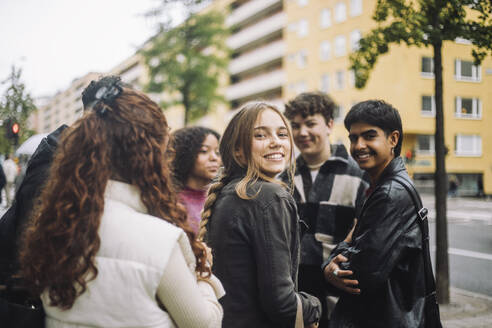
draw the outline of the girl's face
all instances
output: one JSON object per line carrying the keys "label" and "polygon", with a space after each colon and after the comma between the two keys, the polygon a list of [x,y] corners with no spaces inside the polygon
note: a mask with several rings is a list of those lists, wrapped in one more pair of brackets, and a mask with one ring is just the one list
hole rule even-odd
{"label": "girl's face", "polygon": [[292,146],[287,127],[279,114],[269,108],[260,113],[254,126],[252,145],[252,157],[254,162],[258,165],[261,172],[267,176],[273,178],[284,170],[290,158]]}
{"label": "girl's face", "polygon": [[195,180],[202,185],[206,185],[210,183],[216,176],[219,170],[221,163],[219,152],[219,140],[212,134],[208,134],[205,138],[198,152],[196,160],[193,168],[188,179],[188,185],[190,185],[190,179]]}

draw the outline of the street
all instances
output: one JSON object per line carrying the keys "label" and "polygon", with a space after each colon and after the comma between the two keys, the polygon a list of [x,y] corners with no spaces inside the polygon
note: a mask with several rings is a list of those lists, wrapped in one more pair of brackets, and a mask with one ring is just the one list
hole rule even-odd
{"label": "street", "polygon": [[[492,296],[492,279],[490,279],[490,272],[492,272],[492,201],[463,198],[448,198],[448,232],[450,275],[450,283],[454,287],[481,294]],[[430,210],[430,230],[432,257],[434,257],[435,241],[434,200],[432,196],[426,195],[423,198],[424,205]]]}

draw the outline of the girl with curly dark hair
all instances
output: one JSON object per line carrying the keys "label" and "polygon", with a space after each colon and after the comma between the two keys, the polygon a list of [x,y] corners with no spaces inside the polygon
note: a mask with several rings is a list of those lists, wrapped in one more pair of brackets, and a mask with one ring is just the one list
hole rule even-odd
{"label": "girl with curly dark hair", "polygon": [[214,251],[214,272],[221,280],[228,293],[220,300],[224,308],[223,327],[295,327],[311,325],[315,326],[320,316],[321,305],[315,297],[304,293],[297,293],[297,274],[300,252],[299,221],[295,202],[286,185],[275,177],[287,168],[291,176],[294,171],[294,156],[292,136],[289,125],[285,118],[277,108],[269,103],[255,102],[244,106],[232,119],[226,128],[220,143],[220,153],[222,158],[224,169],[219,180],[211,186],[204,208],[199,236],[207,240]]}
{"label": "girl with curly dark hair", "polygon": [[188,222],[195,233],[198,233],[201,215],[209,186],[218,173],[221,164],[220,157],[218,150],[220,135],[213,130],[208,128],[198,126],[196,127],[186,127],[178,130],[173,133],[171,139],[172,140],[170,149],[176,153],[172,162],[173,174],[176,183],[179,189],[179,199],[185,205],[188,215]]}
{"label": "girl with curly dark hair", "polygon": [[21,274],[35,294],[40,295],[46,312],[46,327],[176,327],[203,327],[220,326],[223,311],[216,299],[224,294],[221,284],[210,272],[205,245],[197,241],[193,232],[186,223],[186,213],[178,203],[170,178],[166,148],[169,137],[167,121],[160,108],[144,94],[124,86],[118,77],[105,77],[97,82],[93,81],[83,93],[84,103],[89,103],[89,109],[82,118],[64,132],[51,169],[47,184],[40,198],[40,204],[25,234],[21,255]]}

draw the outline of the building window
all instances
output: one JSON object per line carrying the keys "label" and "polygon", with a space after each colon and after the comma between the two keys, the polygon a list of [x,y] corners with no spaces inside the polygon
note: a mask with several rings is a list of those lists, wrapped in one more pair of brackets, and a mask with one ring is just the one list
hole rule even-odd
{"label": "building window", "polygon": [[297,55],[297,64],[298,68],[305,68],[307,64],[307,51],[305,50],[300,50]]}
{"label": "building window", "polygon": [[334,109],[333,115],[334,121],[339,122],[339,121],[343,120],[344,114],[344,109],[342,105],[337,105]]}
{"label": "building window", "polygon": [[296,88],[297,94],[302,93],[307,91],[307,85],[305,81],[300,81],[299,83],[298,81]]}
{"label": "building window", "polygon": [[470,61],[465,61],[458,59],[455,62],[455,79],[459,81],[475,81],[477,82],[481,80],[481,70],[480,65],[475,65]]}
{"label": "building window", "polygon": [[352,17],[357,16],[362,14],[362,0],[351,0],[350,3],[350,14]]}
{"label": "building window", "polygon": [[338,2],[335,6],[335,22],[339,23],[345,21],[346,19],[346,7],[345,3],[341,2]]}
{"label": "building window", "polygon": [[308,21],[304,19],[303,19],[301,20],[300,20],[297,27],[297,31],[298,37],[305,37],[307,36],[309,32],[308,27]]}
{"label": "building window", "polygon": [[307,85],[305,81],[299,81],[297,82],[290,83],[288,87],[289,91],[295,94],[299,94],[307,91]]}
{"label": "building window", "polygon": [[423,95],[422,98],[421,114],[425,116],[435,116],[435,100],[434,96],[427,96]]}
{"label": "building window", "polygon": [[482,114],[482,105],[481,101],[477,98],[468,98],[456,97],[455,105],[456,104],[455,116],[459,118],[472,118],[477,119],[481,118]]}
{"label": "building window", "polygon": [[346,43],[345,36],[337,36],[335,39],[335,46],[334,53],[336,57],[344,56],[346,51]]}
{"label": "building window", "polygon": [[321,85],[320,90],[323,92],[328,93],[329,91],[330,83],[329,78],[329,74],[326,73],[321,76]]}
{"label": "building window", "polygon": [[421,66],[421,75],[425,77],[434,77],[434,67],[433,58],[431,57],[422,57]]}
{"label": "building window", "polygon": [[471,135],[457,134],[455,137],[455,154],[458,156],[482,156],[482,141],[480,135]]}
{"label": "building window", "polygon": [[308,4],[308,0],[299,0],[297,1],[299,6],[302,7],[306,6]]}
{"label": "building window", "polygon": [[320,60],[323,61],[329,60],[331,55],[331,47],[329,41],[322,41],[320,45]]}
{"label": "building window", "polygon": [[336,72],[336,82],[337,88],[338,90],[342,90],[344,88],[345,80],[344,71],[343,71],[340,70]]}
{"label": "building window", "polygon": [[297,27],[298,23],[297,22],[293,22],[289,24],[288,23],[287,30],[290,32],[295,32],[297,31]]}
{"label": "building window", "polygon": [[469,40],[464,38],[459,37],[455,39],[455,42],[459,44],[467,45],[471,45],[473,43]]}
{"label": "building window", "polygon": [[358,50],[359,48],[359,41],[361,38],[361,33],[359,30],[355,30],[351,32],[350,36],[351,50],[354,51]]}
{"label": "building window", "polygon": [[349,77],[349,84],[351,88],[355,87],[355,72],[352,68],[348,73]]}
{"label": "building window", "polygon": [[320,24],[321,28],[327,28],[331,26],[331,10],[329,9],[322,9],[321,13],[320,14]]}
{"label": "building window", "polygon": [[434,136],[432,135],[417,135],[417,143],[416,152],[421,155],[434,155],[435,153],[435,147]]}

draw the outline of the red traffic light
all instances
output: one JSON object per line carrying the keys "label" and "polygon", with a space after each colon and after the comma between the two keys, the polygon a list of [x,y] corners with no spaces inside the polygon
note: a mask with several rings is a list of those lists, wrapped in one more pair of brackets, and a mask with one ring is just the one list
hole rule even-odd
{"label": "red traffic light", "polygon": [[18,123],[13,123],[12,126],[12,132],[15,136],[16,135],[19,133],[20,128]]}

